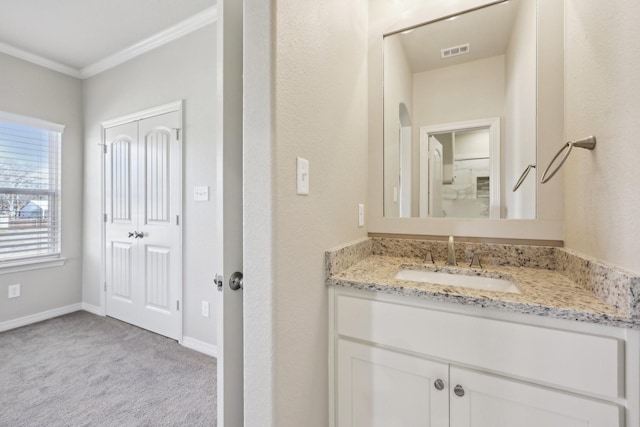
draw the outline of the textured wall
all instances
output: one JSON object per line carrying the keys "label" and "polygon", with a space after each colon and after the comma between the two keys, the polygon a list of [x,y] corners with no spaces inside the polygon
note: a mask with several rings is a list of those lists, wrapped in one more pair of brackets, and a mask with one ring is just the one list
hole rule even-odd
{"label": "textured wall", "polygon": [[640,239],[640,192],[637,187],[640,182],[640,144],[637,139],[640,134],[640,56],[640,40],[637,28],[640,4],[637,0],[621,0],[614,2],[597,2],[577,0],[566,0],[565,65],[565,140],[576,139],[592,134],[597,135],[598,143],[594,152],[576,148],[564,167],[565,189],[565,245],[579,251],[640,274],[640,256],[637,249]]}
{"label": "textured wall", "polygon": [[[0,110],[7,112],[41,119],[65,125],[62,141],[62,256],[68,259],[67,263],[63,266],[9,274],[0,274],[0,322],[6,321],[81,302],[81,285],[82,229],[78,226],[82,221],[82,152],[82,85],[80,80],[41,67],[0,53]],[[22,284],[22,294],[20,298],[7,300],[7,286],[16,283]]]}
{"label": "textured wall", "polygon": [[[328,299],[324,279],[324,251],[333,246],[366,236],[366,229],[357,227],[357,203],[366,202],[367,180],[367,2],[363,0],[352,1],[336,0],[322,1],[279,0],[276,5],[275,122],[275,156],[273,241],[275,280],[275,389],[276,425],[280,427],[294,426],[321,427],[328,425],[328,367],[327,362],[328,340]],[[296,155],[310,160],[310,195],[296,196],[295,173]]]}
{"label": "textured wall", "polygon": [[[215,196],[215,125],[216,39],[215,24],[204,28],[119,66],[86,80],[84,86],[85,116],[85,175],[83,293],[83,302],[100,306],[101,192],[100,164],[102,155],[97,145],[101,140],[101,122],[160,105],[183,99],[184,107],[183,187],[184,191],[183,246],[183,319],[184,335],[211,344],[216,344],[216,290],[212,284],[215,229]],[[209,185],[209,202],[193,202],[193,189],[194,185]],[[201,317],[201,300],[210,301],[210,318]]]}

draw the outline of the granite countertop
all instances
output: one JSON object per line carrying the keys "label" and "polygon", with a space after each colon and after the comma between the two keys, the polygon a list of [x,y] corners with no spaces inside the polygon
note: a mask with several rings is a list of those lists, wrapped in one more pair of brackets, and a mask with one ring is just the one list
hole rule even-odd
{"label": "granite countertop", "polygon": [[[421,258],[374,255],[366,256],[349,267],[338,272],[330,272],[326,281],[327,285],[352,288],[427,299],[432,301],[454,303],[464,305],[490,308],[509,312],[535,315],[621,327],[640,329],[640,319],[602,301],[591,291],[576,283],[563,273],[556,270],[515,266],[486,266],[481,269],[473,269],[463,266],[456,267],[463,274],[510,278],[522,293],[508,293],[409,281],[394,279],[395,274],[402,268],[433,270],[434,265],[425,263]],[[436,268],[448,269],[442,262],[436,262]]]}

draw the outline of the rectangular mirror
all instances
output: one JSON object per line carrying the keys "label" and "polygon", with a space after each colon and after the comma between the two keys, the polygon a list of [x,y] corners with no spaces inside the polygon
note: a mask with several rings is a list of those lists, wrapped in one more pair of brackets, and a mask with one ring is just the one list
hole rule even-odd
{"label": "rectangular mirror", "polygon": [[[506,0],[384,35],[383,47],[383,215],[387,218],[440,218],[535,219],[537,215],[537,177],[538,83],[537,0]],[[514,192],[514,187],[525,170],[532,171]]]}

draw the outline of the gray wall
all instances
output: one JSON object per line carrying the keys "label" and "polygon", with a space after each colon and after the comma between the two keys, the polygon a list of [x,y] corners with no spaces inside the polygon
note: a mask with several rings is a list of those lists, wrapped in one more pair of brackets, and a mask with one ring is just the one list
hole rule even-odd
{"label": "gray wall", "polygon": [[[41,67],[0,53],[0,110],[66,125],[62,141],[62,256],[68,259],[64,266],[6,274],[0,273],[0,322],[8,321],[81,302],[81,256],[82,249],[81,228],[76,226],[82,222],[82,175],[83,169],[82,156],[83,152],[82,137],[82,85],[80,80]],[[22,284],[22,294],[19,298],[7,300],[7,286],[16,283]]]}
{"label": "gray wall", "polygon": [[[98,145],[101,141],[101,122],[156,106],[184,99],[184,156],[183,165],[184,187],[183,244],[183,302],[184,336],[216,345],[216,291],[211,282],[215,273],[212,269],[214,230],[215,198],[212,193],[215,188],[215,145],[216,47],[216,26],[212,24],[180,39],[84,81],[85,127],[85,154],[84,255],[82,283],[83,301],[96,306],[100,305],[101,219],[101,153]],[[197,185],[208,185],[210,189],[210,202],[193,202],[193,187]],[[210,302],[210,315],[207,319],[200,314],[202,300]]]}

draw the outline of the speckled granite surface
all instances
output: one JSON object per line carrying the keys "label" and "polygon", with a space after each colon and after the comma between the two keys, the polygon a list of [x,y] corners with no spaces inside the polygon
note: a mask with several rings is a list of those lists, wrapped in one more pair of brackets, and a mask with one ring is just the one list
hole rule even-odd
{"label": "speckled granite surface", "polygon": [[556,254],[558,271],[562,272],[580,286],[592,292],[602,300],[637,319],[640,319],[640,277],[624,271],[604,262],[569,249],[557,249]]}
{"label": "speckled granite surface", "polygon": [[[400,269],[447,269],[443,261],[446,257],[446,242],[441,242],[398,239],[373,238],[370,244],[365,241],[356,242],[353,248],[348,245],[327,252],[327,285],[346,287],[479,307],[484,307],[511,312],[640,329],[640,316],[635,315],[640,305],[634,298],[640,292],[640,278],[614,271],[611,267],[589,260],[585,266],[580,255],[567,250],[546,247],[456,243],[456,251],[459,262],[457,269],[459,274],[505,277],[513,281],[520,290],[520,294],[486,291],[468,288],[400,280],[393,278]],[[471,269],[462,261],[478,250],[490,252],[483,255],[483,270]],[[427,248],[432,250],[436,265],[425,263],[424,258]],[[600,293],[609,295],[605,299],[597,293],[597,288],[603,288]],[[349,261],[340,261],[341,255],[347,256]],[[596,274],[601,280],[593,279]]]}

